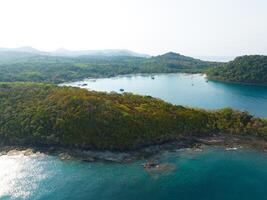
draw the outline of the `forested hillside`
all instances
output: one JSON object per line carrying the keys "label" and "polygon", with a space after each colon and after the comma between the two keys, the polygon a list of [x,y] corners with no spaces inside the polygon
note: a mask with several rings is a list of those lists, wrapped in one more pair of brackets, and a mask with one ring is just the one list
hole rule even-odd
{"label": "forested hillside", "polygon": [[139,73],[161,73],[184,72],[192,72],[190,73],[202,72],[208,68],[218,64],[211,62],[207,62],[173,53],[169,53],[159,56],[149,58],[143,57],[121,56],[89,56],[67,57],[63,57],[42,55],[38,55],[30,53],[13,52],[5,52],[2,58],[0,52],[0,82],[11,82],[26,81],[35,82],[58,83],[69,81],[74,81],[80,79],[91,77],[97,78],[98,77],[109,77],[119,75]]}
{"label": "forested hillside", "polygon": [[249,56],[247,56],[237,57],[235,60],[225,64],[222,66],[210,69],[208,73],[208,77],[211,79],[215,80],[231,82],[235,82],[253,84],[260,84],[267,85],[267,56],[253,55]]}
{"label": "forested hillside", "polygon": [[50,145],[88,149],[126,150],[139,148],[145,145],[160,143],[177,139],[181,136],[218,134],[222,133],[237,134],[247,134],[263,136],[267,135],[267,123],[264,119],[255,118],[245,112],[240,112],[229,109],[224,109],[212,112],[210,111],[191,109],[180,106],[175,106],[160,100],[147,96],[140,96],[127,93],[123,94],[112,93],[112,94],[88,91],[83,89],[67,87],[60,87],[52,85],[32,83],[2,83],[0,86],[0,142],[4,145],[36,145],[34,146]]}

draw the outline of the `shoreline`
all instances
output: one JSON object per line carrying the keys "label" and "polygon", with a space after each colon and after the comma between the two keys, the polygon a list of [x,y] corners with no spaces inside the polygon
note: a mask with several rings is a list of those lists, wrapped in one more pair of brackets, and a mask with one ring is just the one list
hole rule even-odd
{"label": "shoreline", "polygon": [[211,78],[207,75],[206,77],[208,80],[217,82],[222,83],[226,83],[238,85],[254,86],[267,87],[267,84],[253,83],[240,82],[230,81],[224,80],[213,78]]}
{"label": "shoreline", "polygon": [[78,160],[88,162],[101,162],[126,163],[130,163],[138,160],[147,159],[159,154],[165,151],[172,151],[181,149],[190,148],[196,151],[202,151],[204,146],[216,147],[220,147],[226,150],[248,149],[263,152],[267,152],[267,142],[263,138],[252,136],[240,136],[225,134],[220,134],[222,135],[217,135],[201,137],[193,136],[188,137],[184,137],[178,140],[168,142],[161,144],[154,144],[139,148],[135,150],[129,151],[121,151],[99,150],[89,150],[74,148],[55,147],[51,146],[50,147],[32,146],[8,146],[8,145],[0,147],[0,157],[5,155],[10,156],[16,155],[33,156],[38,156],[49,155],[58,157],[61,160]]}
{"label": "shoreline", "polygon": [[141,73],[119,74],[112,76],[107,76],[89,77],[65,82],[57,83],[56,85],[60,86],[64,86],[69,84],[72,83],[79,82],[96,80],[101,79],[121,78],[125,77],[140,76],[151,76],[162,75],[175,74],[194,75],[201,75],[206,79],[210,81],[213,81],[221,83],[228,83],[237,85],[241,85],[256,86],[267,87],[267,83],[265,84],[256,83],[252,83],[240,82],[223,80],[209,77],[209,75],[204,71],[202,72],[174,72],[148,73]]}
{"label": "shoreline", "polygon": [[105,76],[93,77],[89,77],[77,80],[70,81],[58,83],[55,85],[61,86],[65,86],[69,84],[74,83],[86,81],[92,81],[100,79],[106,79],[121,78],[125,77],[142,76],[150,76],[163,75],[176,74],[193,75],[203,75],[203,76],[207,73],[203,72],[167,72],[165,73],[141,73],[123,74],[119,74],[112,76]]}

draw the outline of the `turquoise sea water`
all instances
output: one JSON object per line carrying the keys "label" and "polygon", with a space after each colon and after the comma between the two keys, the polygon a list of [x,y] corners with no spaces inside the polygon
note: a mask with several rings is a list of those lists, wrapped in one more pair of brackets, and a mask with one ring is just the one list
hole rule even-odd
{"label": "turquoise sea water", "polygon": [[[137,94],[148,95],[160,98],[171,103],[188,106],[211,109],[216,109],[226,107],[230,107],[241,110],[246,110],[257,116],[263,117],[267,117],[267,86],[258,86],[246,85],[223,83],[211,81],[206,82],[205,76],[198,74],[193,75],[183,74],[161,74],[154,76],[154,80],[149,76],[143,75],[108,78],[93,80],[87,80],[65,84],[68,85],[77,86],[93,90],[110,92],[111,91],[120,92],[120,89],[124,89],[127,92],[132,92]],[[85,83],[88,86],[80,86]]]}
{"label": "turquoise sea water", "polygon": [[208,148],[201,152],[196,152],[190,149],[185,149],[174,152],[166,152],[156,158],[162,164],[167,163],[173,167],[169,170],[158,172],[149,172],[144,170],[141,164],[145,162],[144,160],[128,164],[100,163],[87,163],[80,161],[61,161],[55,157],[50,156],[38,157],[14,156],[0,156],[0,199],[27,199],[58,200],[70,200],[74,199],[81,200],[134,200],[138,199],[143,200],[151,199],[156,200],[193,200],[197,199],[202,200],[233,200],[240,199],[245,200],[258,199],[267,199],[266,183],[267,181],[267,154],[257,152],[240,150],[234,151],[226,151],[222,149]]}
{"label": "turquoise sea water", "polygon": [[[140,165],[147,161],[142,160],[127,164],[103,163],[99,162],[89,163],[76,160],[68,161],[62,161],[52,156],[24,156],[20,155],[12,156],[0,156],[0,199],[59,200],[144,200],[216,200],[236,200],[267,199],[267,154],[262,152],[250,151],[240,149],[235,151],[228,151],[216,148],[206,148],[201,152],[190,149],[184,149],[173,152],[166,152],[154,158],[161,164],[169,166],[163,171],[147,171]],[[204,108],[214,109],[228,106],[238,109],[247,110],[258,116],[267,116],[267,87],[238,85],[206,81],[202,75],[170,74],[166,75],[156,75],[154,80],[149,76],[119,77],[108,79],[89,80],[67,84],[102,91],[118,91],[122,88],[127,92],[131,92],[159,97],[171,103]]]}

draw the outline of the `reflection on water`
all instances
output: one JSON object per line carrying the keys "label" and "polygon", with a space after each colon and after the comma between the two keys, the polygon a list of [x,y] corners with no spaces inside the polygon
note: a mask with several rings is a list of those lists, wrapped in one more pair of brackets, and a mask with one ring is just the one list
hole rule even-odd
{"label": "reflection on water", "polygon": [[171,103],[176,104],[195,107],[211,109],[216,109],[226,107],[230,107],[241,110],[246,110],[255,115],[267,117],[267,87],[261,86],[244,85],[236,84],[229,84],[211,81],[207,81],[203,75],[197,74],[192,75],[188,74],[161,74],[153,76],[154,79],[147,75],[123,76],[111,78],[107,78],[92,80],[87,80],[70,83],[66,83],[65,85],[81,87],[84,88],[99,91],[105,91],[109,92],[113,91],[120,92],[120,89],[124,89],[125,92],[132,92],[137,94],[148,95],[160,98]]}
{"label": "reflection on water", "polygon": [[0,156],[0,197],[10,199],[15,199],[19,198],[26,199],[37,189],[38,183],[46,177],[42,173],[42,167],[38,163],[34,158],[21,155],[17,155],[11,156],[3,155],[5,156]]}

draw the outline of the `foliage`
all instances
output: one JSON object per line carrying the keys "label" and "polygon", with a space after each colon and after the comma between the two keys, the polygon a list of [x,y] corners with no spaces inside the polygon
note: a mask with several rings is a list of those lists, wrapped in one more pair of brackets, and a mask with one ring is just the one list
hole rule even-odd
{"label": "foliage", "polygon": [[60,87],[48,84],[26,83],[2,83],[0,86],[0,140],[2,144],[21,145],[54,145],[64,147],[74,147],[88,149],[126,150],[139,148],[145,145],[160,143],[176,139],[182,136],[218,134],[222,133],[263,135],[267,134],[267,122],[262,119],[252,117],[248,113],[235,111],[231,109],[226,109],[215,111],[209,111],[186,108],[181,106],[175,106],[158,99],[153,98],[149,96],[141,96],[128,93],[121,94],[111,93],[110,94],[69,87]]}
{"label": "foliage", "polygon": [[190,72],[194,73],[203,71],[215,64],[213,63],[199,60],[173,53],[167,53],[167,54],[150,58],[138,57],[117,56],[113,57],[94,56],[66,57],[62,57],[42,55],[34,55],[30,54],[30,56],[20,55],[12,55],[8,60],[6,53],[3,60],[0,54],[0,82],[17,82],[21,81],[32,82],[60,83],[64,82],[77,80],[90,77],[109,77],[119,75],[139,73],[161,73],[184,72]]}
{"label": "foliage", "polygon": [[220,67],[213,68],[208,71],[208,77],[211,79],[223,81],[235,82],[239,82],[251,84],[260,84],[267,85],[267,56],[253,55],[251,56],[247,56],[237,57],[235,60],[228,63]]}

